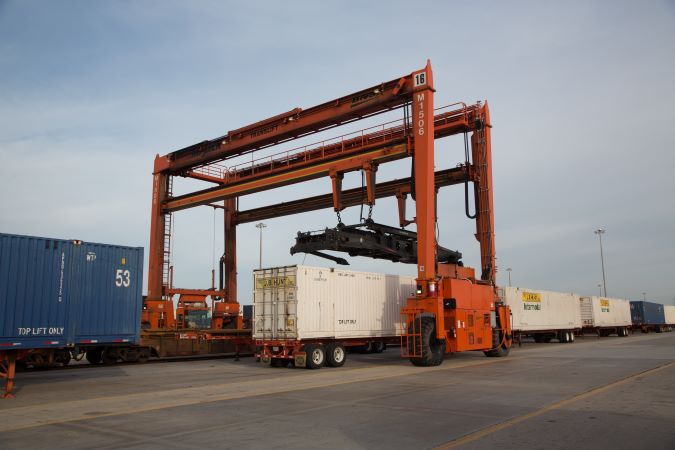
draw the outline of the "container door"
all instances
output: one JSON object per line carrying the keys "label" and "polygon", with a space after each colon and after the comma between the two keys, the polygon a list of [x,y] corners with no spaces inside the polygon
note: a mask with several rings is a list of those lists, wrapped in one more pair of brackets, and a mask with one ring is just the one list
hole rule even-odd
{"label": "container door", "polygon": [[586,327],[590,327],[594,326],[593,309],[593,299],[589,297],[583,297],[579,299],[580,303],[580,311],[582,323],[582,326]]}
{"label": "container door", "polygon": [[140,316],[142,304],[143,249],[88,243],[74,246],[71,272],[72,300],[76,320],[72,327],[76,338],[76,343],[138,343],[140,336]]}
{"label": "container door", "polygon": [[275,268],[254,271],[254,296],[255,312],[254,339],[295,339],[297,335],[297,324],[296,271],[295,267]]}
{"label": "container door", "polygon": [[68,342],[69,296],[67,278],[67,272],[71,257],[71,243],[67,241],[1,234],[0,239],[0,343],[17,348],[36,348],[65,346]]}

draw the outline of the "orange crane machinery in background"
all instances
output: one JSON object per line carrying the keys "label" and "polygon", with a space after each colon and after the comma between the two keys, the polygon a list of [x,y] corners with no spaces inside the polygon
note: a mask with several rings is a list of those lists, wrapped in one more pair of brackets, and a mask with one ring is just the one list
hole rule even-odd
{"label": "orange crane machinery in background", "polygon": [[[394,196],[398,199],[400,226],[416,223],[417,295],[403,308],[402,353],[417,365],[440,365],[444,353],[478,349],[495,356],[507,355],[511,342],[509,310],[499,299],[495,285],[495,267],[489,110],[486,102],[473,105],[455,104],[434,111],[434,91],[431,64],[403,77],[304,110],[299,108],[229,132],[224,136],[204,142],[155,158],[153,181],[148,287],[143,316],[145,327],[150,329],[175,328],[173,297],[177,295],[181,304],[198,304],[210,297],[213,302],[212,329],[232,328],[241,331],[236,280],[236,226],[243,223],[331,207],[338,213],[347,206],[365,204],[373,206],[377,198]],[[172,213],[201,205],[224,209],[224,254],[221,261],[219,287],[215,287],[215,273],[211,289],[180,289],[173,287],[170,261]],[[435,236],[437,191],[441,186],[470,183],[474,185],[476,232],[481,251],[481,269],[479,277],[459,261],[439,262],[437,256],[439,247]],[[263,158],[238,165],[225,165],[233,158],[399,108],[405,112],[403,119]],[[238,197],[322,177],[331,177],[332,193],[244,211],[237,210]],[[434,139],[463,133],[468,147],[465,162],[455,168],[434,172]],[[414,171],[410,178],[376,183],[378,165],[412,156]],[[212,187],[177,196],[173,195],[173,178],[180,176],[214,183]],[[361,189],[341,190],[344,173],[363,170],[365,177],[365,197]],[[416,200],[416,217],[409,221],[405,216],[405,201],[409,194]],[[471,133],[471,151],[469,156],[467,133]]]}

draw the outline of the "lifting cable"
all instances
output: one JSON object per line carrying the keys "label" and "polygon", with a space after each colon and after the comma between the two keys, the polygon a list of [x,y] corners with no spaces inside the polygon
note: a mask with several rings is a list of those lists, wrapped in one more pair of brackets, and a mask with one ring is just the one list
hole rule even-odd
{"label": "lifting cable", "polygon": [[[464,185],[465,189],[465,212],[466,216],[470,219],[475,219],[477,216],[477,211],[472,215],[469,210],[469,192],[468,181],[465,181]],[[470,161],[469,147],[468,140],[468,136],[467,132],[464,132],[464,141],[465,159],[465,163],[467,170],[469,169]]]}
{"label": "lifting cable", "polygon": [[361,195],[360,216],[360,222],[364,222],[363,214],[363,210],[365,197],[364,184],[365,186],[365,176],[364,171],[365,170],[361,169]]}
{"label": "lifting cable", "polygon": [[212,252],[212,274],[216,273],[215,272],[215,268],[216,242],[216,209],[217,208],[213,207],[213,231]]}

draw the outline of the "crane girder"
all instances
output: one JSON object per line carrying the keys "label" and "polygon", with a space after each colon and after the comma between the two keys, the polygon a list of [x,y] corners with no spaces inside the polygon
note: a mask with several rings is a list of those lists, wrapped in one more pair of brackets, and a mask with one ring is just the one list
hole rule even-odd
{"label": "crane girder", "polygon": [[401,107],[410,101],[409,97],[413,89],[413,73],[324,103],[308,109],[296,108],[287,112],[229,132],[225,135],[214,139],[201,142],[168,154],[156,160],[155,172],[162,171],[172,174],[178,174],[186,169],[192,168],[282,143]]}

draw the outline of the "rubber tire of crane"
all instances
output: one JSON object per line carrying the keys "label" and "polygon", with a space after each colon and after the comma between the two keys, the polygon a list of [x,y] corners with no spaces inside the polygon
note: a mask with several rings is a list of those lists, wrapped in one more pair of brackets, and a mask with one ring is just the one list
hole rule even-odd
{"label": "rubber tire of crane", "polygon": [[436,334],[435,325],[435,319],[430,317],[422,317],[420,330],[421,336],[414,338],[415,350],[415,354],[421,354],[421,357],[413,357],[409,358],[411,363],[416,366],[424,367],[439,366],[443,361],[445,354],[446,344],[445,340],[438,340],[435,335]]}
{"label": "rubber tire of crane", "polygon": [[322,367],[325,363],[326,359],[324,348],[321,344],[309,344],[305,346],[304,350],[306,354],[306,368],[312,370],[318,369]]}
{"label": "rubber tire of crane", "polygon": [[345,348],[342,344],[338,343],[331,343],[326,346],[325,356],[326,354],[326,358],[325,365],[331,367],[339,367],[343,366],[346,360],[347,356]]}
{"label": "rubber tire of crane", "polygon": [[103,349],[99,348],[95,348],[91,349],[87,349],[85,357],[90,364],[100,364],[102,360]]}
{"label": "rubber tire of crane", "polygon": [[508,356],[510,352],[510,348],[508,347],[504,347],[500,345],[501,346],[493,350],[484,351],[484,354],[488,357],[504,357]]}

